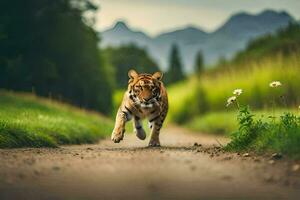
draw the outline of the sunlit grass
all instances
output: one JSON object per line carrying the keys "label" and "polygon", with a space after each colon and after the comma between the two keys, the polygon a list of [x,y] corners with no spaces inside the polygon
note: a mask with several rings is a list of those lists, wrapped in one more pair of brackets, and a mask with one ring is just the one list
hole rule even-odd
{"label": "sunlit grass", "polygon": [[[283,86],[276,91],[276,96],[284,95],[284,99],[278,99],[278,106],[284,108],[288,103],[288,107],[296,107],[298,102],[300,102],[300,92],[299,88],[300,80],[299,76],[300,72],[300,59],[299,54],[295,54],[284,58],[282,56],[278,55],[271,58],[267,58],[258,62],[250,62],[242,68],[232,67],[234,70],[228,69],[225,71],[204,74],[198,82],[195,76],[189,78],[189,79],[168,88],[170,102],[169,121],[180,122],[184,122],[198,115],[202,114],[198,112],[199,108],[199,102],[205,100],[205,108],[207,112],[215,112],[224,111],[226,108],[226,101],[229,96],[232,96],[232,91],[237,88],[243,88],[243,94],[240,98],[240,103],[247,104],[256,109],[267,109],[271,99],[275,95],[274,91],[270,90],[269,85],[270,81],[278,80],[282,82]],[[203,91],[201,96],[196,94],[199,92],[199,88]]]}
{"label": "sunlit grass", "polygon": [[300,61],[299,57],[282,58],[280,55],[279,57],[270,58],[258,63],[253,62],[238,71],[229,71],[225,73],[214,76],[204,76],[201,84],[205,91],[207,91],[206,96],[209,106],[211,110],[220,110],[224,109],[224,99],[232,95],[232,91],[236,88],[242,88],[244,92],[240,99],[240,101],[251,105],[257,108],[263,108],[269,103],[268,101],[273,94],[269,88],[269,84],[271,81],[278,80],[282,82],[283,86],[279,92],[286,95],[286,99],[288,99],[290,104],[296,103],[300,98],[299,82],[300,66]]}
{"label": "sunlit grass", "polygon": [[237,121],[236,120],[236,113],[234,112],[212,112],[201,116],[197,116],[188,121],[184,126],[194,131],[202,133],[218,134],[222,134],[229,135],[229,133],[237,129],[238,125]]}
{"label": "sunlit grass", "polygon": [[[231,111],[212,112],[194,117],[184,124],[184,126],[192,130],[202,133],[216,134],[220,134],[229,136],[232,132],[237,130],[238,129],[238,125],[237,116],[238,112],[236,111],[231,110]],[[262,110],[254,111],[253,113],[255,114],[256,118],[262,117],[266,117],[266,118],[273,115],[273,114],[278,118],[285,112],[289,112],[294,114],[296,115],[300,114],[298,110],[296,109],[278,109],[273,112],[272,110]]]}
{"label": "sunlit grass", "polygon": [[110,134],[112,129],[112,121],[94,112],[90,112],[73,107],[68,105],[37,97],[33,95],[0,91],[0,148],[25,147],[54,147],[61,144],[72,144],[91,143],[96,142],[100,139]]}
{"label": "sunlit grass", "polygon": [[197,100],[196,97],[197,84],[198,84],[196,77],[192,77],[188,80],[186,80],[176,84],[167,88],[169,100],[169,110],[168,114],[167,119],[168,122],[172,121],[173,122],[181,121],[181,118],[186,116],[187,115],[191,115],[192,112]]}

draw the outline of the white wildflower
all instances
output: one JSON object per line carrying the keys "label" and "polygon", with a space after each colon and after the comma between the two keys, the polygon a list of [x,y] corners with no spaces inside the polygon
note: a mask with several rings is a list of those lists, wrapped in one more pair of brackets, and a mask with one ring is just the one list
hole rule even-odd
{"label": "white wildflower", "polygon": [[242,94],[243,90],[241,89],[235,89],[233,92],[234,95],[239,96]]}
{"label": "white wildflower", "polygon": [[235,96],[231,96],[233,97],[229,97],[227,100],[227,104],[226,105],[227,107],[232,104],[232,103],[236,101],[237,97]]}
{"label": "white wildflower", "polygon": [[270,83],[269,86],[275,88],[273,87],[278,87],[282,85],[280,81],[274,81]]}

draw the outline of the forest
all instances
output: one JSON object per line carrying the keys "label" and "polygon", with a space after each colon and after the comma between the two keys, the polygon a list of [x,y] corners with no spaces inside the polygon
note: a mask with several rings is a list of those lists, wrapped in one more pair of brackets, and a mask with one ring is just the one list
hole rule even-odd
{"label": "forest", "polygon": [[[159,70],[158,65],[148,56],[146,51],[132,45],[115,49],[110,48],[102,50],[97,47],[101,38],[92,27],[93,18],[84,16],[88,12],[94,12],[97,8],[90,0],[81,0],[77,1],[69,0],[54,0],[56,1],[42,0],[38,1],[34,0],[25,1],[15,0],[4,0],[0,2],[1,15],[0,18],[0,87],[9,90],[28,92],[34,93],[38,95],[55,99],[75,105],[80,107],[99,111],[105,114],[109,114],[112,110],[112,95],[115,88],[125,88],[127,83],[127,73],[130,68],[134,68],[138,71],[143,72],[153,72]],[[174,68],[175,80],[178,73],[176,69],[180,70],[180,66]]]}

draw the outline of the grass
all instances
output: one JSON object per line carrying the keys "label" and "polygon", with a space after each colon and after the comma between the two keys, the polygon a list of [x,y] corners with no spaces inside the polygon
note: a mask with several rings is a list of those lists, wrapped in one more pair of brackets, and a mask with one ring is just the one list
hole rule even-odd
{"label": "grass", "polygon": [[[174,107],[170,106],[169,121],[183,124],[186,127],[201,132],[230,135],[231,141],[226,148],[227,150],[238,151],[250,151],[261,152],[272,151],[284,153],[293,157],[300,158],[300,124],[299,111],[292,111],[298,108],[300,101],[299,79],[298,74],[300,74],[300,61],[299,52],[295,52],[290,55],[284,57],[279,54],[256,61],[250,61],[242,67],[237,67],[233,66],[224,70],[219,71],[207,72],[200,79],[194,76],[169,88],[170,102]],[[232,91],[238,88],[243,89],[243,93],[239,98],[240,105],[248,105],[258,111],[254,112],[247,112],[250,110],[242,110],[237,119],[234,107],[226,108],[225,104],[228,97],[233,96]],[[280,81],[283,85],[277,88],[270,88],[269,83],[276,80]],[[276,105],[274,109],[277,111],[272,111],[272,105]],[[269,118],[269,116],[275,116],[275,118]]]}
{"label": "grass", "polygon": [[274,94],[272,90],[270,90],[269,83],[275,80],[279,80],[283,83],[283,87],[279,89],[278,94],[283,94],[285,95],[289,105],[296,104],[300,99],[299,80],[298,75],[300,72],[300,57],[295,55],[285,58],[279,55],[271,58],[268,58],[260,62],[251,62],[241,70],[228,70],[227,72],[215,75],[205,76],[202,81],[202,86],[206,92],[207,90],[206,97],[210,111],[211,110],[224,110],[225,100],[230,96],[232,96],[232,91],[237,88],[242,88],[244,92],[240,99],[241,103],[246,103],[255,108],[263,108],[270,103],[267,99],[271,99]]}
{"label": "grass", "polygon": [[[255,109],[265,109],[270,102],[267,101],[275,95],[280,95],[285,94],[286,104],[291,107],[296,107],[298,102],[300,102],[299,79],[298,74],[300,74],[300,60],[299,53],[294,54],[286,57],[279,55],[267,58],[257,62],[253,61],[248,63],[242,69],[236,70],[227,69],[226,71],[205,74],[202,76],[199,82],[195,76],[168,88],[169,98],[170,100],[169,121],[180,123],[186,122],[192,118],[201,115],[204,113],[225,111],[226,107],[225,106],[227,98],[232,95],[232,91],[237,88],[242,88],[244,92],[240,99],[241,103],[248,104]],[[274,93],[269,87],[269,83],[274,80],[280,80],[284,85]],[[281,101],[281,99],[276,100]]]}
{"label": "grass", "polygon": [[286,112],[280,115],[280,117],[273,116],[271,117],[258,117],[249,110],[249,107],[244,107],[240,109],[238,117],[238,121],[239,125],[237,130],[231,134],[231,142],[224,149],[235,151],[251,151],[260,152],[273,151],[283,153],[292,157],[300,158],[300,116],[290,112]]}
{"label": "grass", "polygon": [[211,112],[213,113],[208,113],[202,116],[197,116],[193,118],[183,125],[187,128],[197,132],[213,134],[227,135],[238,128],[238,124],[236,120],[236,113],[234,112]]}
{"label": "grass", "polygon": [[200,117],[198,116],[194,118],[184,125],[186,127],[195,131],[204,133],[219,134],[230,136],[231,142],[224,148],[230,151],[253,151],[260,153],[269,151],[272,152],[280,152],[295,158],[300,158],[300,110],[282,110],[280,109],[273,112],[272,110],[263,110],[252,112],[246,107],[241,109],[240,113],[231,111],[229,112],[215,112],[206,114]]}
{"label": "grass", "polygon": [[110,134],[113,127],[113,122],[97,113],[83,110],[68,105],[37,97],[31,94],[7,92],[8,91],[0,91],[0,148],[34,147],[56,147],[62,144],[71,144],[94,143],[100,139]]}
{"label": "grass", "polygon": [[[221,111],[219,112],[212,112],[202,115],[198,115],[190,120],[184,124],[185,127],[194,131],[203,133],[214,134],[226,135],[228,136],[239,128],[239,124],[237,120],[237,112],[235,111]],[[273,115],[273,111],[271,110],[260,110],[253,112],[255,115],[255,119],[257,119],[263,117],[267,117]],[[289,110],[280,109],[276,109],[274,113],[277,118],[279,118],[282,114],[283,113],[288,112],[292,113],[296,115],[299,112],[296,110],[287,109]]]}
{"label": "grass", "polygon": [[197,99],[195,98],[197,93],[197,87],[198,83],[194,76],[189,79],[181,82],[171,86],[167,88],[168,95],[169,101],[169,109],[167,117],[167,121],[170,122],[180,122],[185,121],[185,118],[188,117],[193,116],[195,112],[197,112],[198,111],[194,108],[197,106]]}

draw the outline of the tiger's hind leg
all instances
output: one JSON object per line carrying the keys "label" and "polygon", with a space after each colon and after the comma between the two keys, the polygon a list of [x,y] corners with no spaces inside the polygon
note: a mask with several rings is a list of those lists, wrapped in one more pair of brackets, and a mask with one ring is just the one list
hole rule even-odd
{"label": "tiger's hind leg", "polygon": [[134,117],[133,123],[134,127],[134,131],[137,137],[141,140],[145,140],[146,137],[146,133],[142,126],[142,125],[139,118],[138,117]]}

